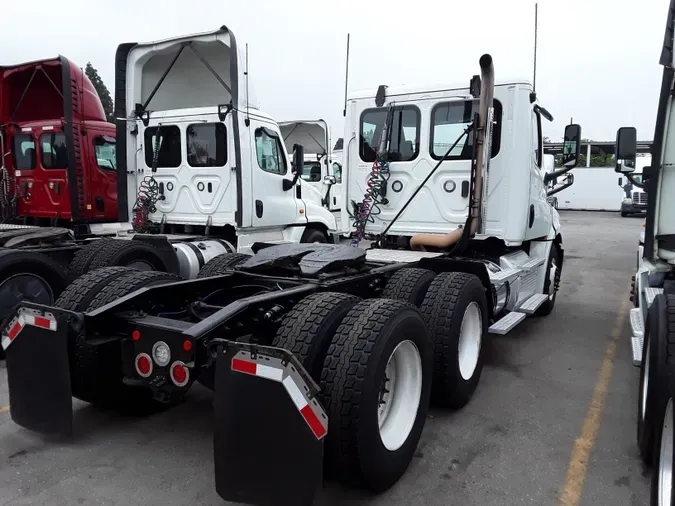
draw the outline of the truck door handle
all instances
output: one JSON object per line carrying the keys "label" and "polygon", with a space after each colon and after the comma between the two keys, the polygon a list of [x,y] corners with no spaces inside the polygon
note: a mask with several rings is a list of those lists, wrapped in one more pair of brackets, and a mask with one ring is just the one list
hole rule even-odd
{"label": "truck door handle", "polygon": [[255,206],[256,214],[257,218],[262,218],[263,214],[263,202],[260,200],[256,200],[255,202]]}

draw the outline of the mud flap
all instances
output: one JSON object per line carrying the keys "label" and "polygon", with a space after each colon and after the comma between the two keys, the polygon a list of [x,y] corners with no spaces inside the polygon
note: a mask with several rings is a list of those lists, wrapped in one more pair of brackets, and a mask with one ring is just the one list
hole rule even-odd
{"label": "mud flap", "polygon": [[216,491],[224,500],[261,506],[312,505],[317,490],[322,486],[323,439],[327,431],[328,418],[315,396],[319,389],[290,352],[274,348],[221,341],[218,345],[214,391],[215,426],[214,431],[214,455]]}
{"label": "mud flap", "polygon": [[16,316],[2,332],[2,343],[6,353],[7,376],[11,417],[15,423],[32,431],[53,435],[72,435],[72,404],[68,352],[68,322],[65,317],[57,320],[53,313],[26,308],[20,308]]}

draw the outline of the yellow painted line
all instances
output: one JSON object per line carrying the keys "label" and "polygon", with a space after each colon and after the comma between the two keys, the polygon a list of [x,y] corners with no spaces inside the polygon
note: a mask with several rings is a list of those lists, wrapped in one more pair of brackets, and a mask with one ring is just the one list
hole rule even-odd
{"label": "yellow painted line", "polygon": [[9,411],[9,406],[3,406],[5,407],[0,407],[0,413],[4,413]]}
{"label": "yellow painted line", "polygon": [[625,294],[610,337],[605,348],[604,358],[595,385],[591,401],[583,424],[581,433],[575,441],[567,470],[566,479],[559,498],[559,506],[578,506],[580,501],[583,487],[588,468],[589,459],[600,425],[616,355],[617,345],[620,338],[627,310],[629,296]]}

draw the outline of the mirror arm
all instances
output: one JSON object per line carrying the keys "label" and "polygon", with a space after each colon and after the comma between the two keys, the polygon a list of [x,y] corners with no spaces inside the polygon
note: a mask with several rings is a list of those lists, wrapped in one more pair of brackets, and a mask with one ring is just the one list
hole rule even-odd
{"label": "mirror arm", "polygon": [[571,182],[567,182],[557,187],[551,189],[551,190],[547,191],[547,197],[553,196],[554,195],[565,189],[570,187],[574,183],[573,179]]}
{"label": "mirror arm", "polygon": [[562,168],[557,170],[546,174],[544,176],[544,184],[548,184],[551,181],[557,177],[566,173],[572,170],[573,168],[568,167],[564,167]]}
{"label": "mirror arm", "polygon": [[633,173],[627,173],[623,175],[625,175],[631,183],[639,188],[644,189],[644,183],[639,182],[633,178]]}

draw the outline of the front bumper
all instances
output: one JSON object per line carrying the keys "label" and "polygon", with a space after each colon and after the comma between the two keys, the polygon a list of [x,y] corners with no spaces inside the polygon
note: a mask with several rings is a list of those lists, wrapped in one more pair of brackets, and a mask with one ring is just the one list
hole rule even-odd
{"label": "front bumper", "polygon": [[622,203],[621,208],[621,213],[628,214],[646,214],[647,210],[647,204]]}

